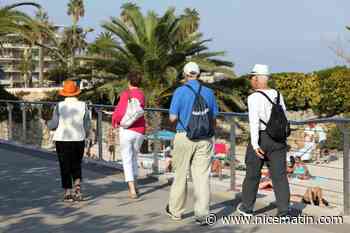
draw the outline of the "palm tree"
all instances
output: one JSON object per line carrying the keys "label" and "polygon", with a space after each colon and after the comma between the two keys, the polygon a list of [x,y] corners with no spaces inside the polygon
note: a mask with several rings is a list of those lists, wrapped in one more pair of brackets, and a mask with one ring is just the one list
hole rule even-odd
{"label": "palm tree", "polygon": [[[43,84],[44,76],[44,59],[45,53],[46,51],[44,47],[40,46],[39,47],[39,82],[40,88]],[[39,22],[43,24],[47,27],[52,27],[49,22],[49,19],[47,14],[44,10],[40,9],[36,12],[35,18],[39,21]],[[38,42],[43,45],[45,40],[46,42],[48,38],[46,37],[44,33],[43,33],[39,35],[39,40]]]}
{"label": "palm tree", "polygon": [[103,32],[99,34],[94,43],[90,44],[88,48],[88,54],[99,56],[102,58],[111,58],[113,57],[113,53],[111,50],[111,48],[117,44],[118,44],[118,41],[114,38],[113,37],[112,33],[108,32]]}
{"label": "palm tree", "polygon": [[124,3],[121,7],[121,11],[122,9],[120,17],[123,22],[129,25],[130,25],[131,21],[131,20],[128,14],[130,11],[131,10],[139,10],[140,8],[134,3],[126,2],[128,3]]}
{"label": "palm tree", "polygon": [[72,50],[73,50],[77,53],[81,52],[87,47],[86,36],[83,28],[78,27],[76,28],[72,27],[68,27],[64,29],[62,38],[60,42],[60,50],[68,55],[71,55],[68,53]]}
{"label": "palm tree", "polygon": [[[164,107],[168,104],[173,91],[176,87],[180,85],[181,71],[185,63],[189,61],[194,61],[198,63],[204,72],[211,73],[219,72],[232,80],[235,76],[231,68],[234,65],[230,62],[221,60],[216,57],[224,55],[224,52],[209,52],[206,43],[210,41],[201,39],[203,35],[196,31],[179,38],[179,33],[182,28],[182,17],[176,17],[174,8],[170,8],[160,17],[151,11],[144,16],[138,7],[129,5],[129,9],[123,6],[123,18],[113,17],[108,21],[103,23],[102,26],[106,31],[112,35],[113,39],[101,46],[98,40],[92,45],[102,50],[112,56],[107,59],[97,55],[91,54],[94,61],[95,69],[103,70],[109,74],[114,74],[115,78],[99,88],[99,91],[104,90],[112,92],[110,96],[121,88],[125,83],[124,76],[131,70],[136,70],[142,72],[144,76],[143,85],[150,106],[157,107]],[[234,95],[231,90],[225,89],[225,99],[219,100],[221,105],[226,109],[233,109],[229,106],[244,106],[239,97]],[[216,85],[214,90],[220,95],[222,88]],[[125,21],[125,16],[127,19],[128,24]]]}
{"label": "palm tree", "polygon": [[30,40],[32,39],[30,36],[32,28],[29,27],[30,23],[32,22],[32,18],[26,14],[20,11],[19,11],[15,9],[21,6],[32,6],[38,8],[36,9],[40,9],[42,7],[40,5],[34,2],[20,2],[22,3],[18,3],[1,7],[0,10],[0,36],[5,36],[9,34],[15,34],[20,36],[26,39]]}
{"label": "palm tree", "polygon": [[72,17],[73,25],[73,26],[77,26],[77,24],[82,16],[83,18],[85,14],[84,3],[84,1],[82,0],[70,0],[70,1],[68,4],[68,9],[67,14]]}
{"label": "palm tree", "polygon": [[84,17],[85,13],[84,5],[84,1],[82,0],[70,0],[68,4],[68,9],[67,14],[72,17],[73,25],[72,27],[73,31],[73,44],[71,54],[72,52],[71,62],[71,66],[74,66],[74,60],[75,52],[77,52],[73,49],[76,47],[77,39],[77,33],[78,27],[77,25],[81,17]]}
{"label": "palm tree", "polygon": [[194,33],[198,31],[199,26],[200,18],[199,14],[196,9],[185,8],[184,12],[185,13],[180,16],[181,22],[181,30],[179,31],[179,35],[181,38],[185,38],[186,36],[186,35]]}
{"label": "palm tree", "polygon": [[[72,74],[75,74],[77,69],[80,67],[76,66],[73,66],[71,62],[72,58],[72,51],[79,52],[83,51],[87,48],[86,33],[82,28],[78,27],[75,29],[72,27],[66,27],[61,35],[58,40],[53,40],[53,44],[48,52],[50,57],[56,61],[57,65],[55,69],[49,72],[48,76],[49,80],[58,82],[62,81],[68,77],[72,77]],[[57,74],[61,74],[62,77],[58,77]]]}
{"label": "palm tree", "polygon": [[32,83],[32,72],[35,67],[35,64],[32,58],[33,58],[33,52],[31,47],[24,49],[21,61],[20,67],[21,73],[23,76],[25,87],[26,88],[30,87]]}
{"label": "palm tree", "polygon": [[[6,39],[11,35],[21,39],[25,42],[27,42],[31,45],[33,45],[37,38],[35,33],[40,30],[38,26],[34,22],[32,18],[26,14],[16,9],[17,8],[23,6],[32,6],[38,9],[42,9],[40,5],[34,2],[22,2],[14,4],[5,6],[0,8],[0,37]],[[13,83],[10,85],[13,86]]]}

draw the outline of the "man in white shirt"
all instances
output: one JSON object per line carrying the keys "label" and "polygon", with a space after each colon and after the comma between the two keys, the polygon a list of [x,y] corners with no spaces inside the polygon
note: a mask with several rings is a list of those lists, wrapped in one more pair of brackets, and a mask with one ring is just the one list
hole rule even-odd
{"label": "man in white shirt", "polygon": [[[247,148],[245,161],[247,169],[242,191],[242,203],[238,209],[239,213],[246,216],[252,216],[261,175],[261,170],[265,162],[266,162],[271,174],[272,181],[275,194],[278,211],[278,216],[284,216],[288,215],[288,210],[290,193],[286,170],[286,166],[287,144],[274,141],[267,133],[265,124],[263,122],[267,123],[270,118],[272,107],[270,100],[276,103],[278,92],[268,87],[269,73],[268,66],[258,64],[254,66],[250,76],[251,87],[256,91],[248,97],[249,121],[251,142]],[[280,104],[285,112],[286,109],[282,95],[280,95]],[[264,94],[258,92],[263,92]]]}

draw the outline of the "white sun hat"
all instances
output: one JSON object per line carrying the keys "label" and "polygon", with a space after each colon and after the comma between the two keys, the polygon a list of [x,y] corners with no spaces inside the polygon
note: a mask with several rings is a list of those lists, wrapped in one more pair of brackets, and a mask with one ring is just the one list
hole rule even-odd
{"label": "white sun hat", "polygon": [[183,70],[185,75],[196,75],[200,74],[200,69],[197,63],[193,62],[188,62],[184,67],[184,69]]}
{"label": "white sun hat", "polygon": [[264,75],[269,76],[270,74],[269,70],[269,66],[268,65],[260,64],[255,64],[251,72],[250,71],[250,75]]}

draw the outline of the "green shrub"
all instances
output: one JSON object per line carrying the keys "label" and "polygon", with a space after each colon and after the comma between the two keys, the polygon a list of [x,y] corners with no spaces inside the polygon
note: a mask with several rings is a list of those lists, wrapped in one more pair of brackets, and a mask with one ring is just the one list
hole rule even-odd
{"label": "green shrub", "polygon": [[337,69],[328,76],[329,77],[325,76],[320,80],[321,84],[321,94],[320,92],[321,99],[320,103],[317,107],[317,111],[320,115],[323,114],[329,116],[338,115],[338,114],[350,112],[350,69],[343,68],[345,69]]}
{"label": "green shrub", "polygon": [[341,151],[343,150],[343,134],[340,128],[338,127],[334,127],[330,129],[327,136],[326,147],[326,148],[331,149],[335,149]]}
{"label": "green shrub", "polygon": [[319,71],[308,74],[300,73],[277,73],[272,75],[271,83],[272,87],[280,90],[284,97],[288,109],[296,111],[311,109],[320,116],[332,116],[344,113],[350,112],[350,69],[343,67],[336,67]]}
{"label": "green shrub", "polygon": [[320,99],[319,92],[320,94],[320,86],[319,77],[313,74],[293,73],[277,73],[272,75],[271,85],[282,93],[286,104],[288,109],[296,111],[301,110],[305,110],[310,108],[314,108],[319,105]]}

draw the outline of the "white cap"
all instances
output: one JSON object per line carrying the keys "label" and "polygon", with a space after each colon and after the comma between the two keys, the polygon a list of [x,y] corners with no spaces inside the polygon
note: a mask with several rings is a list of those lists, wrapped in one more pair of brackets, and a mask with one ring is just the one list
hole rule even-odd
{"label": "white cap", "polygon": [[200,69],[198,65],[194,62],[188,62],[184,67],[184,69],[183,70],[185,75],[196,75],[200,74]]}
{"label": "white cap", "polygon": [[264,75],[268,76],[270,75],[269,68],[267,65],[259,64],[255,64],[251,72],[250,71],[250,75]]}

